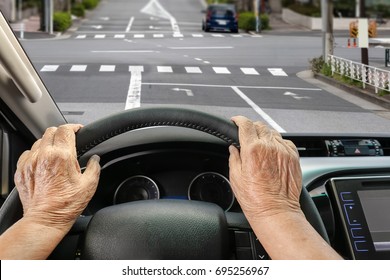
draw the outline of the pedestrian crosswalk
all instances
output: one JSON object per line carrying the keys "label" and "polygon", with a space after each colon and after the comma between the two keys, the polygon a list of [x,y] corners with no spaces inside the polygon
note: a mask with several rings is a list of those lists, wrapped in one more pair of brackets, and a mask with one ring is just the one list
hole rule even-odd
{"label": "pedestrian crosswalk", "polygon": [[286,77],[288,75],[283,68],[278,68],[242,67],[234,66],[226,67],[220,66],[216,67],[210,66],[178,66],[174,65],[170,66],[166,65],[151,66],[151,65],[146,66],[134,65],[119,65],[107,64],[99,65],[93,64],[89,65],[85,64],[78,64],[72,65],[66,64],[62,65],[56,64],[49,64],[47,65],[42,65],[39,70],[41,72],[48,72],[46,73],[55,72],[91,72],[103,73],[124,72],[134,72],[136,68],[138,72],[145,72],[150,73],[154,72],[162,74],[174,73],[175,74],[191,74],[198,75],[205,74],[228,75],[238,75],[257,76],[266,75]]}
{"label": "pedestrian crosswalk", "polygon": [[205,37],[224,38],[261,38],[263,35],[253,34],[246,34],[248,33],[241,34],[219,33],[205,33],[207,34],[199,33],[186,34],[178,33],[179,34],[173,33],[114,33],[106,33],[108,34],[100,33],[96,34],[92,33],[82,34],[84,33],[78,33],[73,36],[74,39],[82,40],[83,39],[144,39],[150,39],[155,38],[153,39],[172,38],[201,38]]}

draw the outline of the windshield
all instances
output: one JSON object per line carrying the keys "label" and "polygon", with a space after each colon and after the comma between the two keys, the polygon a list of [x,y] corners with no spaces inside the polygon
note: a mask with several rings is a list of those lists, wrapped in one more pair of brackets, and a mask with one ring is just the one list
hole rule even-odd
{"label": "windshield", "polygon": [[[263,25],[259,30],[238,26],[235,18],[226,18],[208,23],[207,12],[207,2],[202,0],[121,0],[85,1],[54,1],[54,32],[48,29],[47,15],[39,0],[35,10],[29,15],[23,15],[23,21],[15,17],[11,25],[44,83],[68,122],[86,124],[113,113],[140,107],[167,105],[192,108],[230,118],[236,115],[243,115],[255,120],[264,121],[280,132],[329,133],[390,132],[390,114],[384,103],[389,100],[385,95],[383,103],[368,101],[345,90],[333,86],[335,82],[324,82],[312,76],[310,70],[312,65],[309,61],[321,56],[323,52],[323,43],[321,27],[310,30],[296,24],[288,24],[281,18],[282,10],[265,9],[269,27]],[[349,32],[347,27],[342,30],[334,30],[334,56],[361,63],[361,50],[353,47],[353,41],[349,41]],[[368,48],[370,65],[385,70],[385,48],[372,47]],[[66,20],[59,15],[72,11],[71,26],[64,31],[57,31]],[[248,7],[242,5],[237,8],[239,21],[246,19]],[[377,37],[390,37],[387,21],[378,32]]]}

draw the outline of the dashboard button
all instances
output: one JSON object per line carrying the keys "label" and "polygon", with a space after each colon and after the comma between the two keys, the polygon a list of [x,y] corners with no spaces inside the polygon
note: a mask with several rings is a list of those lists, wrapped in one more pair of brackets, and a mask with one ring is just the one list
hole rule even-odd
{"label": "dashboard button", "polygon": [[342,201],[347,202],[353,202],[353,197],[351,192],[341,192],[340,195]]}
{"label": "dashboard button", "polygon": [[251,244],[250,243],[250,237],[248,232],[242,231],[235,231],[235,241],[236,247],[245,247],[250,248]]}
{"label": "dashboard button", "polygon": [[366,240],[357,240],[359,241],[354,241],[355,250],[358,252],[368,252],[369,250],[368,251],[369,247],[368,244]]}
{"label": "dashboard button", "polygon": [[252,251],[251,248],[236,248],[236,256],[238,260],[251,260],[253,259],[252,255]]}
{"label": "dashboard button", "polygon": [[363,228],[351,228],[351,234],[352,238],[365,238],[364,233],[362,229]]}
{"label": "dashboard button", "polygon": [[360,215],[356,214],[355,205],[354,203],[350,203],[348,204],[344,204],[344,208],[347,220],[349,225],[353,226],[357,226],[361,225],[359,220],[359,216]]}

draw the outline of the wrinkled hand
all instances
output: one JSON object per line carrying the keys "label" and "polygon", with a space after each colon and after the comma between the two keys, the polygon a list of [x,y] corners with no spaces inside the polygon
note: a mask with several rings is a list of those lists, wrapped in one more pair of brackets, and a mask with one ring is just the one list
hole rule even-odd
{"label": "wrinkled hand", "polygon": [[76,219],[85,208],[95,192],[98,183],[100,172],[99,157],[95,156],[91,157],[83,174],[78,163],[75,145],[75,134],[81,127],[81,125],[64,125],[57,128],[54,127],[48,128],[42,138],[35,142],[31,149],[25,152],[21,155],[17,164],[17,170],[14,177],[15,183],[18,190],[23,207],[24,213],[24,217],[27,217],[40,224],[61,229],[69,229]]}
{"label": "wrinkled hand", "polygon": [[248,219],[256,219],[264,217],[268,217],[285,212],[300,212],[299,196],[301,192],[302,176],[299,161],[299,155],[295,146],[291,141],[283,140],[280,134],[261,122],[254,123],[245,117],[238,116],[231,119],[238,125],[239,131],[240,151],[232,146],[229,148],[230,152],[229,164],[230,170],[230,179],[233,191],[237,199]]}

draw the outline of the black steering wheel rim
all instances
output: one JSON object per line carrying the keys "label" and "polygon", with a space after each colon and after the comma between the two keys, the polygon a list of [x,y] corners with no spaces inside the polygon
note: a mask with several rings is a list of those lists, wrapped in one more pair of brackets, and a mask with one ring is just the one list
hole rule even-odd
{"label": "black steering wheel rim", "polygon": [[[203,112],[187,109],[172,107],[150,107],[124,111],[97,121],[83,127],[76,135],[76,145],[77,153],[79,158],[94,147],[107,140],[123,133],[142,128],[160,126],[172,126],[190,128],[204,132],[224,140],[227,144],[239,147],[238,130],[236,125],[232,122]],[[4,203],[0,211],[0,234],[22,217],[22,206],[16,189],[15,187]],[[303,187],[300,198],[301,208],[307,219],[322,237],[329,243],[329,240],[324,225],[317,209],[313,201],[305,188]]]}

